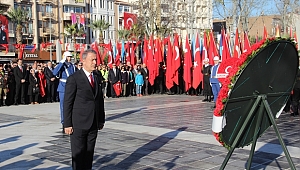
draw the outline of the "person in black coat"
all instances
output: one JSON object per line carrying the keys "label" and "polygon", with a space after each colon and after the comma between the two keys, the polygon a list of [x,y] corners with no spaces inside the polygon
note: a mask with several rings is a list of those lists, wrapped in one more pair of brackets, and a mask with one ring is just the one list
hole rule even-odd
{"label": "person in black coat", "polygon": [[93,50],[87,50],[82,54],[83,64],[83,68],[75,73],[68,77],[65,88],[64,107],[64,127],[66,134],[70,135],[71,144],[72,160],[72,164],[73,170],[91,170],[92,168],[93,157],[96,140],[98,134],[98,130],[101,130],[104,126],[105,120],[104,101],[103,97],[101,84],[102,80],[95,72],[96,60],[96,52]]}
{"label": "person in black coat", "polygon": [[26,72],[27,68],[21,65],[24,64],[20,58],[17,62],[18,64],[17,66],[13,68],[13,73],[15,78],[16,86],[16,91],[14,100],[14,104],[17,105],[18,105],[19,100],[19,96],[21,96],[21,104],[25,104],[25,86],[26,80],[28,76],[27,71]]}
{"label": "person in black coat", "polygon": [[144,63],[142,68],[141,69],[141,74],[143,75],[144,81],[144,85],[142,90],[144,95],[148,95],[148,89],[149,79],[148,81],[149,77],[149,71],[145,63]]}
{"label": "person in black coat", "polygon": [[128,83],[129,83],[129,77],[128,73],[125,69],[125,66],[122,66],[121,69],[121,76],[122,90],[122,95],[125,96],[127,95],[126,91]]}
{"label": "person in black coat", "polygon": [[111,85],[111,95],[113,98],[117,97],[113,87],[114,84],[121,81],[121,75],[120,70],[115,66],[117,65],[113,64],[113,68],[109,70],[108,79]]}
{"label": "person in black coat", "polygon": [[203,77],[203,94],[205,97],[206,98],[202,101],[205,102],[211,102],[212,90],[210,83],[210,79],[209,81],[211,74],[211,67],[213,67],[209,64],[209,60],[207,57],[205,60],[204,58],[204,63],[201,73],[202,71]]}
{"label": "person in black coat", "polygon": [[54,75],[53,74],[52,69],[53,71],[52,63],[53,62],[49,61],[48,60],[47,67],[44,68],[44,72],[46,79],[47,95],[47,102],[51,102],[51,103],[56,100],[55,95],[55,81],[56,79]]}
{"label": "person in black coat", "polygon": [[[36,75],[35,71],[32,69],[31,68],[29,78],[28,93],[29,99],[31,104],[38,104],[38,102],[39,90],[37,90],[39,86],[39,80]],[[36,89],[34,92],[34,88]]]}

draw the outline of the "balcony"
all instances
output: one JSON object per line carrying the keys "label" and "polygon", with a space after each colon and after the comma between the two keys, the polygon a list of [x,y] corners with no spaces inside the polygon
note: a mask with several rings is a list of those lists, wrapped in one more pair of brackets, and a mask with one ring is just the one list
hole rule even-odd
{"label": "balcony", "polygon": [[26,4],[31,3],[33,2],[30,0],[16,0],[16,2],[21,3],[28,3]]}
{"label": "balcony", "polygon": [[47,4],[56,4],[56,0],[41,0],[42,3]]}
{"label": "balcony", "polygon": [[86,0],[63,0],[63,5],[68,5],[81,7],[85,7],[86,5]]}
{"label": "balcony", "polygon": [[64,11],[63,15],[63,19],[64,21],[68,21],[71,20],[71,13],[65,13]]}
{"label": "balcony", "polygon": [[55,35],[55,29],[53,28],[43,28],[43,35],[45,36],[49,36],[51,32],[52,37],[53,36]]}
{"label": "balcony", "polygon": [[47,13],[43,13],[42,16],[43,20],[52,19],[56,18],[55,17],[54,13],[50,12],[45,12]]}
{"label": "balcony", "polygon": [[[65,43],[64,46],[64,50],[67,51],[67,50],[70,51],[74,51],[75,50],[74,43]],[[76,50],[78,51],[82,51],[81,50],[84,46],[85,51],[87,48],[88,44],[78,43],[77,44],[81,45],[78,47],[80,48]]]}

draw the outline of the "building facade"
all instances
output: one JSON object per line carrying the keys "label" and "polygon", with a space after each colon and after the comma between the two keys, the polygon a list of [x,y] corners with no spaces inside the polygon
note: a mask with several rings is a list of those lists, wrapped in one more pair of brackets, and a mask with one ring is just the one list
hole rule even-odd
{"label": "building facade", "polygon": [[[92,23],[93,21],[100,20],[104,20],[111,25],[110,26],[107,30],[104,30],[103,32],[104,43],[109,43],[109,40],[115,41],[115,36],[114,32],[116,31],[115,22],[114,0],[91,0],[90,7],[90,22]],[[91,42],[97,41],[99,44],[99,30],[90,30],[90,36]]]}

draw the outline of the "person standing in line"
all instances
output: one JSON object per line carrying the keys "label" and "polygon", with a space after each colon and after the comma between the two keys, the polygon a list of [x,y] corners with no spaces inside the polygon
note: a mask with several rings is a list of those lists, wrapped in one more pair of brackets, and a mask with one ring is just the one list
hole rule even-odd
{"label": "person standing in line", "polygon": [[143,94],[148,95],[148,91],[149,79],[149,71],[145,63],[144,63],[142,68],[141,69],[141,74],[143,75],[144,81],[144,86],[142,92],[143,90]]}
{"label": "person standing in line", "polygon": [[211,102],[212,88],[211,90],[210,82],[211,68],[212,67],[209,63],[209,59],[207,58],[204,59],[204,63],[201,73],[202,71],[203,77],[203,94],[205,97],[206,98],[203,100],[201,101],[206,102]]}
{"label": "person standing in line", "polygon": [[107,94],[108,80],[108,72],[107,67],[106,65],[102,65],[102,67],[98,66],[103,69],[100,70],[100,72],[103,78],[102,87],[103,97],[106,98],[107,98]]}
{"label": "person standing in line", "polygon": [[44,68],[44,72],[46,79],[47,96],[47,102],[51,102],[51,103],[56,101],[55,94],[55,81],[56,79],[52,72],[53,70],[52,62],[50,61],[48,61],[47,65],[48,66]]}
{"label": "person standing in line", "polygon": [[144,84],[144,79],[142,75],[140,70],[139,69],[138,73],[135,78],[136,89],[136,93],[138,97],[141,97],[142,95],[142,88]]}
{"label": "person standing in line", "polygon": [[25,104],[25,86],[26,80],[28,76],[27,72],[27,68],[23,66],[23,62],[20,58],[19,60],[18,58],[17,65],[13,70],[13,72],[15,79],[16,87],[15,89],[16,91],[14,99],[14,105],[18,105],[19,99],[19,95],[21,98],[21,104]]}
{"label": "person standing in line", "polygon": [[221,87],[221,83],[219,81],[217,77],[217,72],[219,65],[219,58],[220,57],[216,56],[214,58],[214,66],[212,66],[211,70],[210,83],[212,88],[212,92],[214,97],[214,101],[215,103],[213,107],[214,109],[216,106],[216,101]]}
{"label": "person standing in line", "polygon": [[115,91],[113,87],[115,83],[117,83],[121,81],[121,75],[120,71],[116,66],[116,64],[113,64],[112,67],[112,69],[110,69],[108,75],[108,79],[111,85],[111,94],[112,98],[116,98],[117,97]]}
{"label": "person standing in line", "polygon": [[29,99],[31,104],[38,104],[39,88],[40,90],[39,85],[39,78],[37,77],[34,69],[31,69],[30,71],[29,80],[28,93]]}
{"label": "person standing in line", "polygon": [[104,101],[102,92],[101,88],[102,80],[102,76],[99,76],[99,74],[95,73],[96,63],[96,52],[93,50],[85,50],[82,55],[83,64],[83,68],[72,75],[67,79],[66,86],[64,102],[64,121],[65,133],[69,135],[71,140],[72,164],[73,170],[91,170],[92,168],[93,157],[96,140],[98,134],[98,130],[101,130],[104,126],[105,120]]}
{"label": "person standing in line", "polygon": [[53,71],[53,75],[57,77],[59,77],[59,84],[57,90],[58,93],[59,91],[60,108],[60,112],[62,128],[62,133],[64,133],[64,126],[63,128],[64,120],[63,112],[64,114],[63,107],[64,109],[63,104],[65,92],[65,87],[67,78],[73,74],[75,73],[76,69],[75,65],[72,63],[71,62],[72,53],[68,51],[66,51],[63,56],[65,56],[64,57],[54,69]]}
{"label": "person standing in line", "polygon": [[122,96],[125,97],[127,96],[127,92],[126,94],[127,91],[126,91],[129,80],[128,77],[128,73],[125,69],[125,66],[122,66],[121,71],[121,76],[122,90]]}

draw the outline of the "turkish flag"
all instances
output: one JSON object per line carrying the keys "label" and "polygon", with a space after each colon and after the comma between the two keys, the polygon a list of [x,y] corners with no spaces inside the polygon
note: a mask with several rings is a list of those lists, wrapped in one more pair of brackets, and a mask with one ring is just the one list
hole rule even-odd
{"label": "turkish flag", "polygon": [[137,16],[136,14],[124,12],[124,28],[128,30],[131,29],[132,25],[136,23],[137,21]]}
{"label": "turkish flag", "polygon": [[200,45],[199,41],[198,34],[196,36],[196,40],[194,54],[194,62],[193,77],[192,86],[195,90],[199,85],[200,83],[203,79],[203,77],[201,73],[202,67],[202,60],[200,54]]}
{"label": "turkish flag", "polygon": [[202,59],[204,59],[208,58],[208,53],[207,49],[208,49],[207,41],[207,37],[206,32],[204,32],[203,41],[202,57]]}
{"label": "turkish flag", "polygon": [[172,66],[173,72],[173,81],[178,85],[179,85],[178,74],[178,69],[180,68],[181,62],[180,57],[179,42],[178,43],[179,36],[177,35],[176,34],[174,38],[173,51],[173,62]]}
{"label": "turkish flag", "polygon": [[222,35],[221,36],[223,45],[222,56],[222,62],[227,60],[227,59],[231,58],[231,55],[229,49],[228,40],[226,34],[225,36],[225,31],[223,28],[222,33]]}
{"label": "turkish flag", "polygon": [[6,17],[2,15],[0,15],[0,20],[2,23],[1,31],[5,32],[6,35],[4,37],[0,37],[0,44],[8,44],[9,39],[8,26],[8,21],[7,17]]}
{"label": "turkish flag", "polygon": [[241,53],[239,40],[239,36],[238,29],[236,29],[235,40],[234,48],[233,51],[234,49],[233,57],[235,58],[239,58]]}
{"label": "turkish flag", "polygon": [[83,44],[81,48],[80,55],[80,61],[82,61],[82,55],[85,49],[86,44]]}
{"label": "turkish flag", "polygon": [[98,48],[98,44],[99,43],[95,42],[91,44],[91,48],[94,50],[95,50],[97,58],[97,65],[98,67],[101,63],[102,65],[102,62]]}
{"label": "turkish flag", "polygon": [[267,26],[264,26],[263,35],[263,39],[266,39],[268,37],[268,33],[266,27]]}
{"label": "turkish flag", "polygon": [[146,38],[146,34],[144,38],[143,54],[143,63],[147,65],[148,65],[148,53],[147,55],[148,51],[148,40]]}
{"label": "turkish flag", "polygon": [[213,66],[214,64],[213,58],[216,56],[219,56],[217,51],[215,42],[212,30],[211,29],[209,36],[210,46],[209,44],[208,54],[210,61],[210,62]]}
{"label": "turkish flag", "polygon": [[188,38],[186,35],[186,41],[184,51],[184,67],[183,69],[184,73],[183,78],[185,82],[185,90],[187,91],[191,88],[192,84],[191,74],[192,62],[192,58],[191,51]]}
{"label": "turkish flag", "polygon": [[244,53],[251,50],[251,47],[250,42],[248,38],[247,32],[244,32],[244,46],[243,53]]}
{"label": "turkish flag", "polygon": [[135,46],[132,42],[130,50],[130,56],[131,62],[130,60],[131,65],[135,65],[136,63],[135,50]]}
{"label": "turkish flag", "polygon": [[173,54],[172,47],[170,39],[170,37],[168,37],[168,41],[167,44],[168,42],[167,54],[167,58],[166,73],[166,85],[167,89],[171,89],[173,86],[173,79],[172,81],[173,73],[173,67],[172,69],[173,61]]}
{"label": "turkish flag", "polygon": [[115,57],[115,64],[118,66],[120,64],[121,60],[120,52],[122,47],[122,44],[118,42],[116,42],[116,46]]}
{"label": "turkish flag", "polygon": [[112,46],[111,41],[110,41],[107,47],[108,60],[107,63],[108,61],[107,65],[111,68],[112,68],[113,60],[112,50]]}
{"label": "turkish flag", "polygon": [[154,85],[155,73],[155,68],[156,66],[154,57],[153,52],[154,47],[153,44],[153,38],[151,35],[150,38],[148,46],[148,53],[147,51],[148,57],[148,63],[147,67],[148,65],[149,75],[149,83],[152,85]]}

